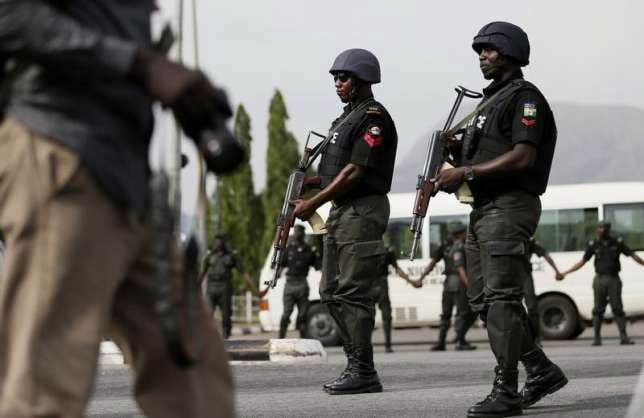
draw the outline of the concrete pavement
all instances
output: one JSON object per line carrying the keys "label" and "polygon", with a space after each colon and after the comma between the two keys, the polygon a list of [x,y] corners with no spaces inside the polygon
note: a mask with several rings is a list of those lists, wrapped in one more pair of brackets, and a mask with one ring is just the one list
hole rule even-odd
{"label": "concrete pavement", "polygon": [[[395,330],[394,339],[403,344],[394,345],[395,353],[386,355],[381,346],[376,346],[376,362],[385,390],[382,394],[330,396],[321,391],[321,384],[325,379],[335,377],[345,365],[340,348],[328,348],[328,362],[319,364],[287,364],[265,363],[233,366],[237,388],[237,408],[240,417],[393,417],[463,417],[468,407],[489,393],[492,380],[493,357],[485,343],[479,343],[479,350],[471,352],[456,352],[451,348],[443,353],[431,353],[427,351],[431,339],[435,339],[436,331],[426,328],[415,330]],[[590,337],[584,334],[580,340],[546,342],[545,350],[568,374],[571,382],[558,393],[546,398],[532,408],[523,411],[525,416],[553,417],[624,417],[640,372],[644,355],[644,322],[629,328],[638,344],[633,346],[619,346],[612,325],[607,325],[605,345],[597,348],[590,346]],[[129,394],[131,390],[130,373],[122,366],[107,366],[102,368],[88,417],[142,417]],[[481,328],[471,333],[471,341],[483,341],[485,333]],[[378,342],[381,337],[377,330],[374,339]]]}

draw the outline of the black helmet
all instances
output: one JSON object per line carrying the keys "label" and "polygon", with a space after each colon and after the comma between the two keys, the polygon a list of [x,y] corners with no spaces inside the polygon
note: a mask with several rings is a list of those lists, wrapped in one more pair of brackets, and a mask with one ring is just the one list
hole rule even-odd
{"label": "black helmet", "polygon": [[598,222],[598,228],[602,228],[609,229],[611,228],[611,223],[608,221],[603,220]]}
{"label": "black helmet", "polygon": [[367,50],[354,48],[346,50],[339,54],[335,60],[329,72],[333,74],[341,72],[348,72],[353,74],[359,79],[372,84],[381,82],[380,66],[378,60],[374,54]]}
{"label": "black helmet", "polygon": [[522,66],[528,65],[529,61],[530,46],[527,34],[519,27],[513,24],[506,22],[493,22],[484,26],[474,38],[472,46],[479,55],[484,46],[489,45],[495,48],[500,54],[513,58]]}
{"label": "black helmet", "polygon": [[462,233],[466,232],[467,228],[463,223],[459,222],[453,222],[448,225],[448,230],[450,234],[454,236]]}

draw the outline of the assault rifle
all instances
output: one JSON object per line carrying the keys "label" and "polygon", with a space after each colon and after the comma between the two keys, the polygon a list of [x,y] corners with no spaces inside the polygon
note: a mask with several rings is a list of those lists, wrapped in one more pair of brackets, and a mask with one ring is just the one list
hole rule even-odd
{"label": "assault rifle", "polygon": [[[295,218],[294,212],[295,206],[290,202],[302,198],[305,186],[319,184],[319,178],[307,179],[306,174],[308,169],[325,148],[331,138],[312,131],[310,131],[307,136],[305,147],[302,157],[298,164],[297,168],[293,170],[290,176],[282,208],[277,220],[276,233],[273,245],[273,253],[271,261],[271,268],[275,271],[272,279],[264,283],[270,287],[274,288],[280,275],[281,267],[283,264],[287,242],[290,231],[294,224]],[[312,149],[308,147],[311,134],[326,139]],[[310,222],[314,227],[321,224],[321,217],[316,213]]]}
{"label": "assault rifle", "polygon": [[420,239],[422,233],[423,221],[426,215],[430,199],[435,193],[435,184],[430,180],[436,177],[448,158],[447,153],[447,139],[457,133],[449,130],[464,97],[476,99],[482,97],[482,94],[467,89],[459,85],[455,90],[457,94],[456,99],[442,130],[438,130],[434,131],[429,141],[422,173],[418,175],[418,180],[416,188],[416,195],[413,210],[413,217],[410,229],[414,236],[409,259],[413,262]]}

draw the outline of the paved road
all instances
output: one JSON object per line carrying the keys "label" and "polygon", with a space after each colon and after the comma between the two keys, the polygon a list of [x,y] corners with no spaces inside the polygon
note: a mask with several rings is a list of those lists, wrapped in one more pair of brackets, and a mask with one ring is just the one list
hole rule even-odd
{"label": "paved road", "polygon": [[[344,357],[338,348],[328,349],[328,362],[321,364],[271,364],[235,365],[234,370],[237,385],[238,413],[244,417],[395,417],[463,417],[466,409],[489,392],[492,377],[493,356],[484,343],[484,330],[473,330],[471,338],[479,342],[480,350],[464,353],[451,350],[441,353],[431,353],[427,351],[430,338],[434,339],[437,331],[426,329],[396,331],[395,336],[401,344],[397,345],[393,354],[385,354],[380,346],[376,347],[376,363],[386,391],[380,394],[342,396],[329,396],[319,389],[324,379],[335,377],[344,366]],[[568,386],[524,412],[525,416],[550,417],[622,417],[625,413],[641,370],[644,357],[644,322],[631,327],[631,334],[635,336],[638,344],[633,346],[619,346],[614,336],[614,325],[607,326],[604,347],[592,348],[587,334],[575,341],[546,342],[546,352],[563,368],[570,378]],[[111,366],[102,369],[89,412],[90,417],[141,417],[130,396],[131,380],[127,368]],[[376,343],[382,339],[378,333],[374,336]]]}

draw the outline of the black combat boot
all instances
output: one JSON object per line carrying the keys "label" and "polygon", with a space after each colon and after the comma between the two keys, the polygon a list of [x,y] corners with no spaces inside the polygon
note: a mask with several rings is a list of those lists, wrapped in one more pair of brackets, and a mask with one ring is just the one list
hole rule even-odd
{"label": "black combat boot", "polygon": [[373,351],[372,347],[367,347],[363,348],[354,348],[354,360],[347,373],[329,386],[326,391],[331,395],[370,393],[382,392],[383,389],[373,363]]}
{"label": "black combat boot", "polygon": [[280,326],[278,338],[282,339],[286,337],[287,329],[288,329],[289,321],[287,317],[286,321],[283,317],[280,322]]}
{"label": "black combat boot", "polygon": [[525,367],[527,375],[525,384],[521,392],[523,409],[534,404],[547,395],[555,392],[567,385],[568,379],[558,366],[550,361],[540,348],[536,348],[521,357],[521,361]]}
{"label": "black combat boot", "polygon": [[445,325],[441,324],[439,333],[438,342],[434,346],[430,347],[430,351],[445,351],[446,349],[446,338],[449,327],[449,325]]}
{"label": "black combat boot", "polygon": [[620,316],[615,318],[616,323],[619,331],[620,337],[620,344],[623,345],[631,345],[635,344],[635,342],[627,336],[626,329],[626,319],[624,316]]}
{"label": "black combat boot", "polygon": [[344,378],[344,377],[349,371],[353,367],[354,357],[353,348],[350,344],[346,344],[342,346],[347,360],[347,364],[345,368],[338,377],[327,382],[323,384],[323,391],[327,391],[330,386],[334,384],[340,380]]}
{"label": "black combat boot", "polygon": [[504,369],[498,366],[495,369],[496,376],[494,382],[492,392],[482,401],[469,408],[467,418],[489,418],[517,416],[522,414],[521,397],[517,391],[518,383],[518,370]]}
{"label": "black combat boot", "polygon": [[595,315],[593,317],[594,339],[592,345],[593,346],[601,346],[602,344],[601,334],[601,330],[603,319],[603,317]]}
{"label": "black combat boot", "polygon": [[455,349],[457,351],[466,351],[473,350],[477,349],[477,346],[471,344],[463,338],[461,338],[456,342]]}
{"label": "black combat boot", "polygon": [[391,329],[392,329],[390,321],[386,322],[383,322],[383,328],[385,339],[385,352],[388,353],[393,353],[393,351],[391,341]]}

